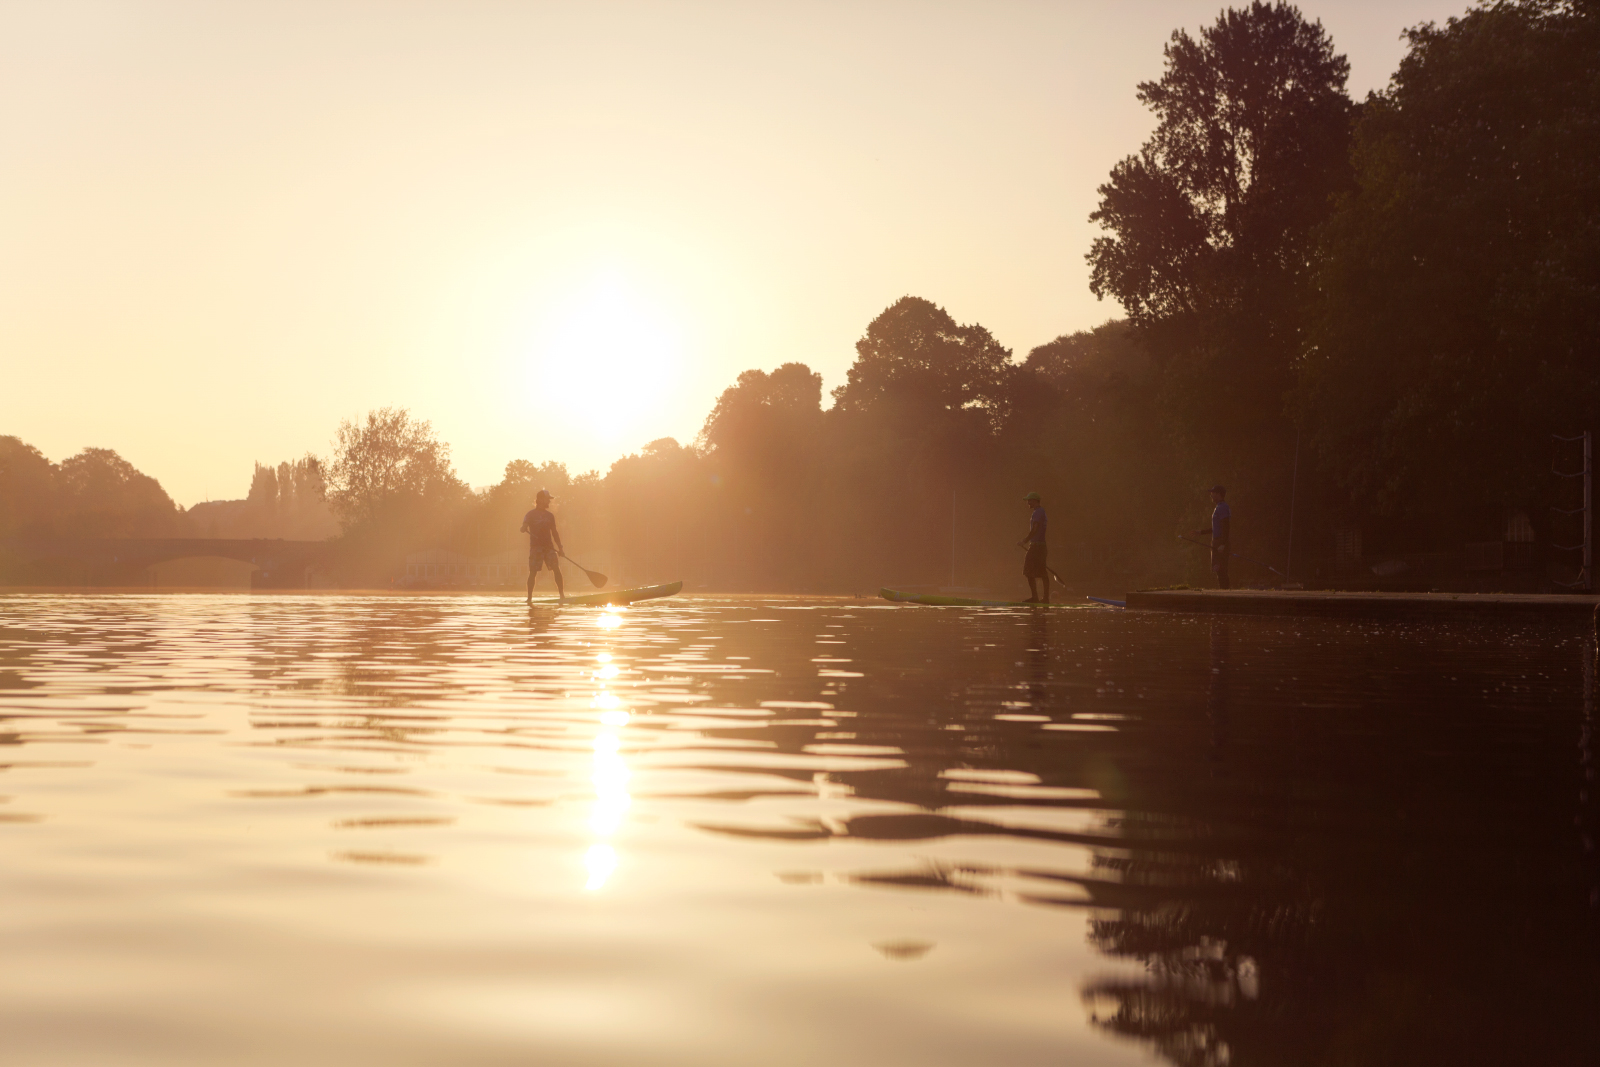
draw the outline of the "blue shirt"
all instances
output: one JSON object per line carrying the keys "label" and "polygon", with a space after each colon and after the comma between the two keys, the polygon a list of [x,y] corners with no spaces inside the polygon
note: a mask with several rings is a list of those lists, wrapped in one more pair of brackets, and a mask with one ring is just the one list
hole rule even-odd
{"label": "blue shirt", "polygon": [[1211,524],[1213,544],[1228,544],[1230,529],[1231,511],[1226,501],[1221,501],[1216,504],[1211,519]]}
{"label": "blue shirt", "polygon": [[1044,508],[1040,506],[1031,511],[1030,530],[1027,538],[1027,542],[1043,544],[1046,540],[1047,526],[1047,516]]}
{"label": "blue shirt", "polygon": [[552,539],[556,529],[555,517],[549,509],[535,508],[525,514],[522,528],[528,532],[530,539],[530,554],[537,552],[550,552],[553,548]]}

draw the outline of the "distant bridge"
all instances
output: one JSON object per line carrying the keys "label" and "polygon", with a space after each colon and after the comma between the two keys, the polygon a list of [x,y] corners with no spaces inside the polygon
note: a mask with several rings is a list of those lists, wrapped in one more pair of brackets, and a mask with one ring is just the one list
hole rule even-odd
{"label": "distant bridge", "polygon": [[[153,585],[218,584],[213,581],[182,581],[183,576],[229,574],[225,584],[254,588],[305,588],[328,584],[333,550],[329,541],[294,541],[281,539],[129,538],[0,539],[0,584],[18,586],[149,587]],[[226,560],[242,565],[228,568]]]}

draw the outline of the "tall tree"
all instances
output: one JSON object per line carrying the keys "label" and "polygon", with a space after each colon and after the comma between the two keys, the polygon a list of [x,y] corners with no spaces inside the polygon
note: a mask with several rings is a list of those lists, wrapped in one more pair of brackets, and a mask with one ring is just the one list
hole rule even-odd
{"label": "tall tree", "polygon": [[276,479],[278,494],[277,504],[279,513],[286,515],[292,514],[297,510],[298,502],[295,496],[294,476],[293,467],[288,461],[279,463],[276,474]]}
{"label": "tall tree", "polygon": [[1003,416],[1004,374],[1011,355],[981,324],[959,325],[944,309],[923,298],[904,296],[874,319],[856,345],[857,359],[848,371],[846,383],[833,391],[837,409],[848,414],[891,405],[915,409],[919,413],[975,411],[995,423]]}
{"label": "tall tree", "polygon": [[256,462],[254,468],[251,484],[247,497],[247,504],[269,517],[276,515],[279,507],[279,477],[274,467]]}
{"label": "tall tree", "polygon": [[829,497],[839,502],[826,516],[839,533],[829,538],[836,567],[860,581],[920,582],[951,574],[958,500],[977,501],[977,487],[986,483],[1010,400],[1011,353],[980,324],[959,324],[946,310],[923,298],[906,295],[876,317],[856,344],[857,357],[825,418]]}
{"label": "tall tree", "polygon": [[363,422],[344,421],[337,432],[335,456],[328,469],[329,501],[346,533],[355,528],[399,520],[403,514],[411,522],[438,518],[440,512],[464,501],[470,493],[451,467],[448,445],[438,440],[427,421],[413,419],[407,409],[385,408],[369,412]]}
{"label": "tall tree", "polygon": [[700,454],[669,437],[648,443],[639,453],[620,458],[612,465],[603,482],[613,560],[620,575],[630,581],[660,581],[680,577],[689,570],[704,574],[709,561],[706,504],[709,483]]}
{"label": "tall tree", "polygon": [[714,535],[719,541],[716,568],[731,582],[751,588],[806,588],[805,581],[814,575],[824,524],[818,522],[818,481],[825,466],[821,376],[800,363],[787,363],[770,372],[752,369],[739,375],[736,384],[722,393],[701,434],[705,467],[710,475],[710,506],[715,517]]}
{"label": "tall tree", "polygon": [[707,420],[700,440],[710,452],[748,451],[752,444],[750,438],[763,436],[785,423],[807,423],[815,421],[821,410],[821,376],[800,363],[787,363],[769,373],[759,370],[748,370],[739,375],[734,386],[725,389]]}
{"label": "tall tree", "polygon": [[1248,8],[1227,10],[1196,39],[1176,30],[1165,50],[1166,68],[1160,81],[1139,84],[1137,97],[1159,117],[1156,131],[1140,152],[1114,166],[1092,219],[1108,231],[1088,252],[1094,294],[1118,299],[1162,366],[1164,404],[1197,469],[1240,472],[1251,482],[1277,464],[1292,436],[1284,405],[1300,349],[1313,260],[1312,233],[1331,211],[1331,196],[1348,185],[1351,105],[1344,91],[1349,67],[1321,26],[1289,4],[1255,1]]}
{"label": "tall tree", "polygon": [[1528,506],[1549,490],[1550,435],[1600,427],[1600,3],[1523,0],[1484,5],[1442,26],[1427,24],[1408,32],[1409,50],[1387,90],[1368,99],[1356,132],[1357,189],[1345,199],[1323,234],[1322,302],[1296,400],[1321,458],[1344,485],[1374,508],[1400,516],[1459,512],[1461,504]]}
{"label": "tall tree", "polygon": [[64,461],[59,468],[58,479],[67,532],[77,536],[98,537],[132,537],[169,536],[179,531],[180,510],[156,480],[140,472],[113,450],[88,448]]}
{"label": "tall tree", "polygon": [[57,468],[38,449],[13,436],[0,436],[0,537],[15,536],[22,534],[47,534],[51,530],[57,508],[56,487]]}
{"label": "tall tree", "polygon": [[313,454],[309,453],[292,465],[292,476],[295,499],[301,508],[324,502],[326,493],[325,473],[322,461]]}
{"label": "tall tree", "polygon": [[[1170,532],[1188,498],[1170,436],[1151,430],[1160,421],[1155,402],[1155,367],[1136,330],[1124,320],[1112,320],[1092,330],[1065,335],[1033,349],[1014,374],[1012,413],[1002,433],[1002,462],[994,469],[1001,479],[1008,475],[1043,493],[1056,515],[1069,514],[1071,521],[1059,521],[1051,534],[1056,569],[1071,582],[1110,569],[1130,574],[1172,573],[1185,557],[1175,554]],[[1014,488],[1003,501],[1007,529],[1016,525]],[[990,534],[999,543],[1001,530]]]}

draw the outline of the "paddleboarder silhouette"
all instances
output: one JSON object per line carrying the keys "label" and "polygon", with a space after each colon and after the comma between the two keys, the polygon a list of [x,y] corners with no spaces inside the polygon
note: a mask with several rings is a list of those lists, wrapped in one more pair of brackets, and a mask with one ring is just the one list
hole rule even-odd
{"label": "paddleboarder silhouette", "polygon": [[564,583],[558,563],[558,555],[564,551],[554,515],[549,509],[552,496],[547,489],[540,489],[536,494],[535,507],[525,514],[520,531],[529,534],[529,551],[527,589],[527,601],[531,605],[536,576],[541,567],[548,567],[554,577],[559,599],[565,600]]}
{"label": "paddleboarder silhouette", "polygon": [[1211,568],[1217,576],[1220,589],[1230,589],[1229,567],[1231,522],[1231,510],[1225,499],[1226,489],[1221,485],[1214,485],[1209,492],[1214,506],[1209,529],[1202,528],[1193,532],[1195,536],[1211,535]]}
{"label": "paddleboarder silhouette", "polygon": [[[1038,492],[1030,492],[1022,499],[1031,508],[1029,533],[1017,544],[1027,550],[1023,566],[1023,573],[1029,584],[1030,597],[1023,603],[1041,603],[1046,604],[1050,603],[1049,569],[1047,565],[1047,517]],[[1038,583],[1043,593],[1034,592],[1035,579]]]}

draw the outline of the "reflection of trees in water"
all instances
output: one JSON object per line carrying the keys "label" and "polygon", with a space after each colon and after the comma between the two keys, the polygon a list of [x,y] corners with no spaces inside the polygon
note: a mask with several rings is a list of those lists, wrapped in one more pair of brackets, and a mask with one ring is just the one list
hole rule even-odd
{"label": "reflection of trees in water", "polygon": [[[1145,1043],[1167,1061],[1183,1065],[1600,1063],[1600,1029],[1589,1022],[1600,999],[1600,938],[1587,900],[1595,879],[1573,818],[1594,823],[1573,748],[1580,725],[1571,633],[1454,631],[1447,646],[1423,631],[1374,641],[1369,627],[1292,623],[1240,620],[1104,629],[1041,616],[1021,622],[970,619],[924,630],[900,648],[886,629],[861,693],[843,702],[857,744],[902,748],[908,765],[835,770],[828,777],[861,798],[910,805],[910,810],[757,826],[725,821],[708,829],[792,842],[839,837],[898,842],[993,835],[1092,854],[1088,872],[1064,853],[1058,869],[1007,869],[947,860],[858,871],[851,882],[890,890],[997,895],[1032,904],[1090,908],[1090,944],[1111,958],[1142,964],[1145,973],[1090,980],[1083,989],[1087,1011],[1107,1033]],[[951,769],[1032,774],[1042,786],[1096,789],[1096,800],[953,792]],[[1101,814],[1074,833],[984,814],[993,806],[1090,809]],[[797,724],[712,731],[801,755],[819,728]],[[1066,721],[1115,721],[1115,733],[1046,732],[1038,722],[997,719],[1013,712]]]}
{"label": "reflection of trees in water", "polygon": [[1202,860],[1128,864],[1129,879],[1165,883],[1171,899],[1155,907],[1119,910],[1091,921],[1091,943],[1110,956],[1141,961],[1148,971],[1143,978],[1091,980],[1082,993],[1093,1020],[1109,1032],[1147,1042],[1177,1064],[1352,1064],[1591,1063],[1600,1051],[1592,1021],[1597,995],[1594,926],[1560,863],[1559,852],[1510,854],[1495,841],[1475,845],[1500,859],[1469,866],[1461,850],[1368,858],[1351,851],[1320,857],[1326,869],[1298,884],[1280,879],[1284,871],[1244,864],[1226,876]]}
{"label": "reflection of trees in water", "polygon": [[[1223,841],[1209,841],[1215,831],[1207,822],[1129,811],[1115,821],[1127,842],[1146,842],[1146,848],[1096,854],[1093,867],[1126,886],[1139,886],[1159,892],[1166,898],[1154,907],[1121,910],[1113,917],[1090,920],[1090,942],[1107,955],[1144,961],[1149,975],[1143,979],[1104,979],[1088,983],[1082,993],[1094,1023],[1115,1033],[1148,1041],[1164,1056],[1185,1066],[1229,1063],[1231,1047],[1226,1037],[1232,1020],[1274,1006],[1260,1003],[1260,973],[1256,955],[1271,942],[1275,956],[1291,941],[1303,942],[1315,918],[1315,909],[1295,900],[1287,889],[1292,876],[1268,859],[1239,860]],[[1210,729],[1209,757],[1213,776],[1223,772],[1229,740],[1229,619],[1211,619],[1205,710]],[[1236,890],[1247,882],[1251,887],[1278,886],[1278,900],[1264,929],[1257,902]],[[1191,847],[1183,851],[1164,851],[1163,841],[1181,841]]]}
{"label": "reflection of trees in water", "polygon": [[1600,836],[1600,798],[1596,795],[1600,786],[1600,768],[1597,764],[1596,749],[1600,742],[1595,733],[1600,726],[1600,626],[1590,635],[1583,662],[1583,707],[1579,746],[1581,775],[1579,800],[1580,812],[1577,822],[1588,875],[1589,903],[1592,909],[1600,910],[1600,854],[1597,850],[1597,840]]}
{"label": "reflection of trees in water", "polygon": [[[1089,981],[1082,993],[1092,1019],[1110,1032],[1147,1041],[1173,1062],[1188,1065],[1224,1064],[1242,1047],[1266,1039],[1284,1055],[1303,1049],[1304,1034],[1287,1033],[1271,1039],[1270,1031],[1295,1014],[1305,998],[1317,992],[1285,977],[1309,971],[1298,964],[1310,955],[1322,910],[1314,894],[1296,893],[1289,872],[1269,861],[1240,863],[1219,856],[1167,854],[1135,848],[1130,859],[1102,860],[1097,866],[1119,873],[1124,883],[1158,891],[1164,899],[1153,906],[1115,911],[1090,920],[1090,943],[1109,956],[1139,960],[1146,965],[1147,976]],[[1135,842],[1143,835],[1135,820],[1124,820],[1123,827]],[[1239,1042],[1240,1030],[1251,1031],[1252,1041]],[[1271,980],[1263,984],[1263,972],[1271,970]]]}
{"label": "reflection of trees in water", "polygon": [[[1585,858],[1562,840],[1573,814],[1557,719],[1506,733],[1505,723],[1467,722],[1445,702],[1435,707],[1432,745],[1393,777],[1365,747],[1394,737],[1345,737],[1323,728],[1293,774],[1271,762],[1276,751],[1232,752],[1228,624],[1213,624],[1205,712],[1212,728],[1212,759],[1232,763],[1237,782],[1217,789],[1193,788],[1185,818],[1130,809],[1119,819],[1123,848],[1096,856],[1096,868],[1155,895],[1157,902],[1097,915],[1090,923],[1090,942],[1109,956],[1143,962],[1145,977],[1091,980],[1082,992],[1093,1022],[1110,1032],[1150,1043],[1163,1057],[1182,1065],[1600,1063],[1600,1029],[1591,1022],[1600,999],[1600,936],[1586,893]],[[1366,789],[1337,796],[1326,787],[1364,778]]]}

